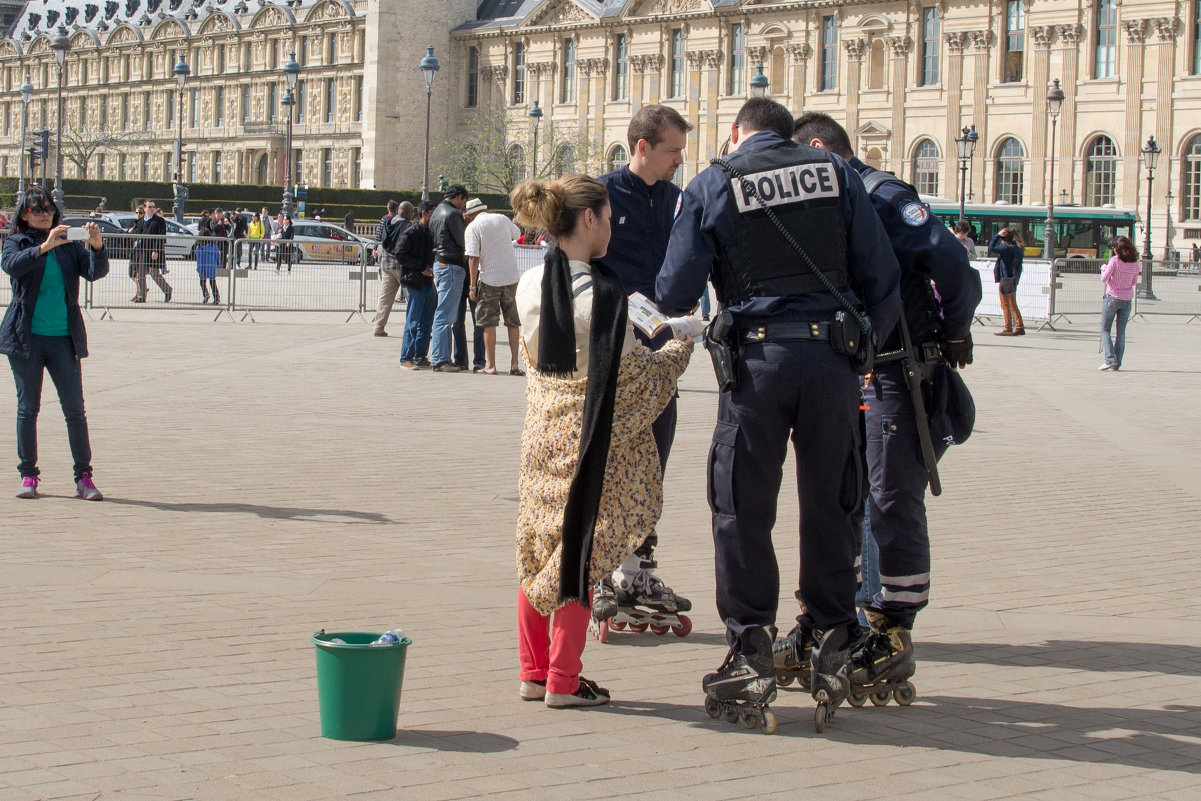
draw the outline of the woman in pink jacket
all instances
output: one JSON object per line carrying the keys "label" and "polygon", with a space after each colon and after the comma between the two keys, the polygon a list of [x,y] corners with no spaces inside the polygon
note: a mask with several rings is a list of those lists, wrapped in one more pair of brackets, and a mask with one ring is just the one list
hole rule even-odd
{"label": "woman in pink jacket", "polygon": [[[1120,369],[1125,349],[1125,332],[1131,309],[1135,286],[1139,277],[1140,268],[1137,251],[1129,238],[1119,235],[1113,241],[1112,246],[1114,254],[1102,270],[1101,278],[1105,286],[1101,325],[1101,340],[1105,362],[1098,368],[1103,371],[1116,371]],[[1117,327],[1116,342],[1110,335],[1116,318]]]}

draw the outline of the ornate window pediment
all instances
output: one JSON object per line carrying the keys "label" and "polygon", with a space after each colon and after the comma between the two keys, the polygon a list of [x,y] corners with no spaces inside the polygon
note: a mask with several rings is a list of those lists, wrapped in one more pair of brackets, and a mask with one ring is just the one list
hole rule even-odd
{"label": "ornate window pediment", "polygon": [[198,33],[202,35],[209,34],[238,31],[242,28],[237,21],[222,13],[215,13],[208,16],[199,28]]}
{"label": "ornate window pediment", "polygon": [[570,0],[550,0],[534,12],[526,21],[526,26],[563,25],[598,22],[598,17]]}
{"label": "ornate window pediment", "polygon": [[856,136],[862,139],[869,139],[873,140],[882,139],[887,139],[891,137],[891,130],[887,127],[875,121],[868,121],[856,128],[855,132]]}
{"label": "ornate window pediment", "polygon": [[712,11],[713,7],[707,0],[641,0],[643,1],[633,4],[624,16],[629,17],[648,17],[693,12],[705,12]]}

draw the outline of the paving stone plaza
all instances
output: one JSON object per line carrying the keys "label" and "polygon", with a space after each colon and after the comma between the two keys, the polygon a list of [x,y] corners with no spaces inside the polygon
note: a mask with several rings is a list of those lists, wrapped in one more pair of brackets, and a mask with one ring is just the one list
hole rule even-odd
{"label": "paving stone plaza", "polygon": [[[976,364],[965,373],[979,408],[976,432],[942,461],[944,495],[928,500],[934,555],[932,601],[916,628],[918,700],[911,707],[843,708],[823,735],[813,733],[813,700],[794,686],[778,693],[776,735],[749,732],[705,716],[699,679],[726,655],[716,610],[704,467],[718,399],[707,358],[698,350],[681,384],[680,425],[666,480],[659,574],[695,604],[688,638],[620,632],[584,651],[584,672],[614,692],[606,708],[558,711],[518,700],[513,539],[525,381],[518,377],[402,371],[398,364],[402,315],[393,315],[388,339],[345,315],[257,314],[258,323],[212,322],[212,312],[153,308],[90,321],[85,390],[101,504],[74,501],[65,429],[53,390],[46,387],[40,424],[42,499],[16,500],[13,390],[0,395],[0,453],[10,462],[1,502],[0,800],[233,801],[331,799],[798,799],[1193,799],[1201,797],[1201,482],[1200,325],[1173,318],[1132,321],[1123,371],[1099,373],[1095,314],[1015,340],[977,326]],[[382,631],[399,626],[411,635],[397,738],[381,743],[337,742],[320,737],[313,631]],[[788,465],[776,534],[782,569],[780,626],[792,625],[798,508]]]}

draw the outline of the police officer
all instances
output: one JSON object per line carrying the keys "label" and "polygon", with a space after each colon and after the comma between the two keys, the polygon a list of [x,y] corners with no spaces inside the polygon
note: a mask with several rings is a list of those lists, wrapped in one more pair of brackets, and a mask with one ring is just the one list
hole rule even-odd
{"label": "police officer", "polygon": [[[632,118],[627,131],[630,163],[597,179],[607,189],[612,213],[611,224],[612,233],[605,261],[621,278],[626,294],[640,292],[653,300],[656,278],[662,265],[682,190],[671,181],[682,162],[691,125],[673,108],[657,104],[644,106]],[[691,601],[675,593],[651,572],[657,565],[653,557],[658,535],[653,531],[639,549],[595,589],[592,602],[593,616],[599,620],[613,617],[620,607],[645,606],[655,610],[673,613],[691,611]],[[665,472],[676,428],[678,395],[674,395],[652,427],[661,468]],[[651,339],[635,328],[636,338],[653,350],[672,339],[671,332]]]}
{"label": "police officer", "polygon": [[[879,550],[879,589],[864,608],[874,634],[852,658],[850,677],[853,684],[904,683],[915,671],[911,633],[917,613],[927,605],[930,587],[930,551],[924,500],[928,482],[913,403],[900,360],[879,365],[865,389],[871,539]],[[900,284],[903,312],[916,353],[929,361],[947,360],[957,368],[972,363],[971,323],[982,293],[979,273],[971,265],[963,245],[922,203],[913,187],[854,158],[847,131],[827,114],[807,113],[797,120],[793,138],[800,143],[826,149],[846,159],[868,185],[873,205],[884,226],[901,269]],[[882,353],[901,349],[900,327],[881,346]],[[936,458],[946,451],[946,443],[934,442]]]}
{"label": "police officer", "polygon": [[851,638],[858,632],[854,600],[856,535],[851,516],[862,500],[858,413],[860,390],[856,367],[845,350],[859,347],[858,328],[837,297],[802,260],[761,206],[767,204],[814,265],[849,303],[864,307],[880,336],[887,336],[899,317],[898,265],[860,179],[840,157],[790,141],[794,120],[786,108],[766,98],[754,98],[741,107],[729,134],[734,153],[725,160],[747,180],[738,180],[716,164],[699,174],[685,190],[656,289],[660,308],[673,315],[691,310],[710,276],[723,309],[717,320],[736,356],[736,386],[719,394],[718,418],[709,459],[709,502],[712,510],[718,612],[726,624],[730,654],[724,665],[702,682],[709,701],[762,706],[776,695],[771,650],[778,602],[779,574],[771,538],[786,446],[790,436],[796,453],[801,518],[803,624],[814,633],[812,691],[821,708],[836,706],[847,694],[846,662]]}

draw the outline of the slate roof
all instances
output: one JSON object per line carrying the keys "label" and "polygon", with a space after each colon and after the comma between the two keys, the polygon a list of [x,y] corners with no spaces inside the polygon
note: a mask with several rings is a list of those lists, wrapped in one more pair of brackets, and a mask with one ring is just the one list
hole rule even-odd
{"label": "slate roof", "polygon": [[[8,35],[15,39],[31,39],[39,34],[54,35],[59,25],[66,25],[69,31],[84,29],[101,32],[126,23],[137,26],[145,24],[154,25],[169,16],[185,18],[192,27],[198,25],[210,14],[222,11],[233,17],[240,13],[256,13],[267,4],[266,0],[30,0]],[[309,8],[324,0],[281,0],[274,5],[289,7],[298,18]]]}

